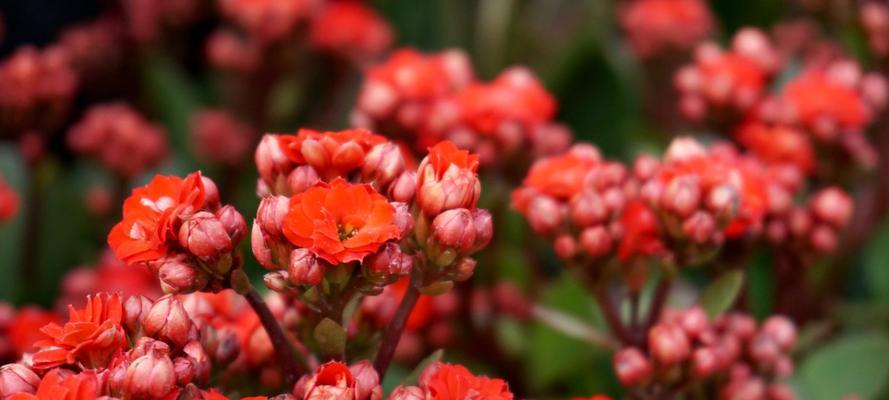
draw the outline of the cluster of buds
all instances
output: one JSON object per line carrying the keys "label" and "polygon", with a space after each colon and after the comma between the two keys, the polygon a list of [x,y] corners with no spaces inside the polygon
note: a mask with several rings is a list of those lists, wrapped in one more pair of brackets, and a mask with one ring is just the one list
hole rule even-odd
{"label": "cluster of buds", "polygon": [[199,157],[207,162],[233,167],[240,165],[249,155],[254,138],[254,130],[238,120],[232,114],[220,109],[202,109],[192,116],[191,123],[191,132],[192,146]]}
{"label": "cluster of buds", "polygon": [[462,365],[437,362],[428,366],[421,372],[417,386],[399,386],[389,395],[388,400],[409,400],[435,398],[472,399],[511,400],[515,397],[509,390],[507,383],[500,379],[474,375]]}
{"label": "cluster of buds", "polygon": [[4,223],[7,222],[15,216],[19,208],[19,196],[9,184],[0,176],[0,223]]}
{"label": "cluster of buds", "polygon": [[402,251],[400,244],[421,248],[430,261],[428,283],[442,280],[464,280],[471,276],[475,262],[468,256],[488,244],[492,234],[491,216],[485,210],[474,209],[481,188],[477,176],[478,158],[446,141],[434,146],[417,170],[408,169],[408,161],[399,146],[365,130],[351,130],[325,133],[302,129],[297,135],[265,135],[257,150],[255,159],[261,175],[257,190],[263,198],[254,222],[252,241],[254,253],[262,265],[273,272],[267,276],[266,283],[275,290],[341,280],[343,271],[349,271],[357,261],[365,281],[360,289],[372,292],[410,273],[414,265],[414,256]]}
{"label": "cluster of buds", "polygon": [[349,365],[336,361],[331,361],[320,366],[311,374],[303,376],[293,389],[293,395],[296,400],[325,399],[382,400],[382,391],[380,379],[370,362],[363,360]]}
{"label": "cluster of buds", "polygon": [[859,9],[859,17],[860,23],[865,32],[870,46],[873,53],[880,57],[884,57],[889,56],[889,5],[879,1],[869,1],[862,3]]}
{"label": "cluster of buds", "polygon": [[0,61],[0,87],[4,88],[0,94],[0,126],[4,131],[18,132],[28,129],[46,129],[51,128],[62,119],[67,112],[78,84],[78,78],[70,64],[68,52],[60,46],[53,46],[42,49],[27,46],[18,49],[5,60]]}
{"label": "cluster of buds", "polygon": [[839,240],[838,235],[849,223],[853,215],[854,205],[850,196],[844,191],[837,187],[828,187],[813,194],[805,206],[793,206],[784,213],[770,216],[766,226],[766,238],[775,245],[787,246],[800,250],[802,254],[818,254],[831,253],[837,248]]}
{"label": "cluster of buds", "polygon": [[78,153],[96,158],[103,166],[121,177],[129,179],[156,166],[166,157],[167,145],[163,128],[146,120],[136,111],[121,102],[111,104],[94,106],[87,111],[84,117],[69,130],[67,138],[69,146]]}
{"label": "cluster of buds", "polygon": [[[406,322],[405,329],[400,339],[394,355],[394,359],[412,362],[418,361],[422,356],[437,348],[444,348],[451,343],[454,337],[453,317],[459,310],[461,298],[454,290],[438,296],[430,296],[421,294]],[[379,295],[366,298],[361,305],[356,332],[366,332],[362,323],[366,321],[369,326],[371,332],[387,327],[395,314],[398,307],[408,289],[410,283],[408,278],[403,278],[393,284],[386,286]]]}
{"label": "cluster of buds", "polygon": [[163,290],[168,293],[184,293],[199,290],[217,291],[230,286],[232,273],[240,269],[241,261],[236,251],[238,245],[247,233],[246,223],[240,213],[229,205],[222,206],[214,183],[197,172],[189,175],[184,179],[173,176],[156,176],[148,185],[135,189],[123,206],[123,219],[109,232],[108,243],[118,259],[129,264],[144,264],[158,276]]}
{"label": "cluster of buds", "polygon": [[464,54],[453,50],[427,56],[410,49],[403,49],[396,52],[385,62],[369,70],[351,118],[356,125],[390,132],[421,150],[441,140],[449,140],[480,155],[482,164],[491,164],[505,152],[511,155],[531,145],[533,156],[555,154],[564,151],[572,138],[567,128],[552,121],[556,108],[556,102],[529,69],[521,67],[513,67],[506,70],[490,83],[475,82],[472,67]]}
{"label": "cluster of buds", "polygon": [[794,392],[781,381],[792,374],[794,366],[789,354],[796,340],[796,328],[790,320],[781,316],[771,316],[759,326],[752,317],[742,314],[730,314],[721,316],[712,321],[699,306],[673,313],[666,313],[663,319],[649,330],[645,348],[625,347],[614,355],[613,362],[617,377],[624,386],[643,390],[659,387],[668,391],[679,390],[689,382],[713,382],[715,391],[710,398],[789,400],[795,398]]}
{"label": "cluster of buds", "polygon": [[679,107],[683,116],[693,121],[701,121],[706,118],[729,119],[743,114],[760,99],[770,80],[779,69],[781,62],[780,57],[767,36],[762,32],[753,28],[744,28],[735,35],[730,50],[723,50],[716,44],[711,42],[703,43],[696,48],[694,55],[694,63],[681,68],[676,72],[674,83],[680,95]]}
{"label": "cluster of buds", "polygon": [[625,166],[619,163],[603,160],[597,148],[589,144],[577,144],[564,154],[540,159],[533,164],[521,187],[515,190],[512,197],[513,207],[525,216],[536,233],[553,238],[557,256],[567,260],[590,260],[603,259],[613,254],[623,236],[622,217],[625,207],[635,192],[635,187]]}
{"label": "cluster of buds", "polygon": [[197,19],[200,13],[201,2],[196,0],[123,0],[120,5],[128,35],[137,42],[142,43],[154,42],[162,38],[165,31],[180,29]]}
{"label": "cluster of buds", "polygon": [[93,21],[66,29],[59,38],[59,45],[67,51],[72,66],[85,82],[85,86],[107,78],[109,72],[123,60],[123,27],[119,21],[110,17],[101,17]]}
{"label": "cluster of buds", "polygon": [[30,353],[34,350],[34,344],[43,337],[38,330],[47,324],[56,322],[60,319],[56,313],[33,306],[27,306],[17,309],[11,304],[4,302],[0,302],[0,363],[4,364],[18,360],[25,354]]}
{"label": "cluster of buds", "polygon": [[40,329],[45,338],[35,343],[35,353],[24,357],[18,364],[9,364],[0,368],[0,396],[5,397],[15,394],[23,399],[65,398],[66,391],[72,389],[83,399],[105,396],[116,398],[174,398],[183,393],[204,392],[197,387],[205,385],[211,372],[211,360],[201,343],[200,332],[176,297],[169,295],[153,301],[141,296],[133,296],[125,300],[119,295],[101,293],[88,297],[84,308],[69,307],[69,319],[63,326],[51,321]]}
{"label": "cluster of buds", "polygon": [[711,35],[714,26],[713,17],[705,1],[697,0],[635,0],[624,4],[618,11],[618,17],[633,49],[641,57],[651,57],[671,51],[687,51],[700,41]]}

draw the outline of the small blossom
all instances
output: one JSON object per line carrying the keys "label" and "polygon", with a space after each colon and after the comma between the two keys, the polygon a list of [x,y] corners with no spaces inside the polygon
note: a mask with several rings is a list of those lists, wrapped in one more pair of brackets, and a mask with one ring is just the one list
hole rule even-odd
{"label": "small blossom", "polygon": [[441,142],[429,149],[429,153],[419,166],[417,177],[417,201],[426,215],[434,216],[444,211],[457,208],[474,208],[480,193],[480,184],[476,172],[479,165],[478,156],[467,151],[458,149],[452,142]]}

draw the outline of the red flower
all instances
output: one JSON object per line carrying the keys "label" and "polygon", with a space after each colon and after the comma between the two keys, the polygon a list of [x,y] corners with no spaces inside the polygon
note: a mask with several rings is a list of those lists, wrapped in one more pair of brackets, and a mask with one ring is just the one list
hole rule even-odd
{"label": "red flower", "polygon": [[22,393],[12,395],[8,400],[94,400],[99,397],[102,384],[101,379],[94,373],[89,371],[74,375],[65,374],[62,369],[56,369],[49,372],[42,380],[37,390],[36,394],[28,394]]}
{"label": "red flower", "polygon": [[625,262],[638,255],[652,255],[664,251],[664,245],[660,238],[660,229],[657,217],[653,211],[641,200],[633,200],[626,205],[621,216],[621,223],[624,229],[624,233],[618,249],[618,256],[620,260]]}
{"label": "red flower", "polygon": [[804,173],[809,173],[814,169],[815,157],[811,144],[805,134],[788,126],[780,125],[770,126],[761,122],[751,121],[742,125],[735,134],[741,144],[758,158],[768,163],[786,163],[794,166]]}
{"label": "red flower", "polygon": [[354,129],[331,132],[321,132],[309,129],[302,129],[295,135],[279,135],[278,137],[281,148],[285,155],[293,162],[299,165],[309,165],[316,169],[319,175],[327,179],[331,179],[335,177],[343,177],[350,171],[363,165],[366,154],[373,146],[387,142],[386,138],[363,129]]}
{"label": "red flower", "polygon": [[523,68],[513,68],[504,72],[493,82],[489,84],[474,83],[467,86],[456,95],[456,100],[466,125],[475,131],[482,134],[493,134],[503,122],[516,122],[529,128],[536,124],[550,120],[555,113],[556,103],[554,99],[529,71]]}
{"label": "red flower", "polygon": [[621,24],[626,31],[633,46],[641,55],[646,56],[668,48],[684,49],[692,46],[699,40],[709,35],[713,27],[712,17],[706,3],[700,0],[637,0],[628,3],[621,11],[619,15]]}
{"label": "red flower", "polygon": [[424,55],[414,49],[401,49],[394,52],[385,63],[370,69],[367,74],[368,80],[384,83],[390,86],[404,100],[430,100],[443,95],[448,91],[450,79],[444,67],[437,57]]}
{"label": "red flower", "polygon": [[170,245],[177,240],[181,216],[190,214],[202,208],[205,202],[205,190],[200,173],[192,173],[184,179],[173,176],[156,176],[148,185],[135,189],[130,197],[123,204],[123,220],[113,227],[108,237],[108,243],[119,259],[128,263],[133,263],[156,260],[167,254]]}
{"label": "red flower", "polygon": [[833,79],[821,71],[811,70],[804,73],[790,82],[785,86],[783,94],[785,99],[793,109],[798,121],[808,127],[813,127],[821,120],[825,119],[837,124],[846,131],[860,131],[872,118],[870,110],[864,100],[856,90]]}
{"label": "red flower", "polygon": [[433,216],[450,209],[459,208],[474,208],[480,193],[480,183],[477,177],[477,171],[479,164],[479,156],[458,148],[452,143],[448,141],[443,141],[430,148],[428,154],[419,167],[417,177],[417,201],[427,215]]}
{"label": "red flower", "polygon": [[55,313],[34,307],[25,307],[18,311],[9,327],[8,336],[14,350],[17,355],[31,352],[35,350],[34,344],[45,337],[39,330],[45,325],[57,322],[59,318]]}
{"label": "red flower", "polygon": [[291,198],[289,211],[284,220],[283,233],[292,244],[311,250],[317,256],[333,264],[361,261],[367,256],[376,252],[386,241],[399,238],[400,230],[395,223],[395,208],[368,184],[351,184],[341,179],[337,179],[329,184],[320,183]]}
{"label": "red flower", "polygon": [[69,306],[69,320],[63,327],[51,322],[40,330],[50,338],[35,343],[40,348],[33,356],[34,368],[47,369],[67,364],[79,364],[87,368],[98,368],[106,366],[113,355],[127,347],[127,340],[121,324],[123,312],[121,300],[118,295],[110,295],[102,293],[89,298],[84,309],[78,310]]}
{"label": "red flower", "polygon": [[361,59],[369,58],[382,53],[392,44],[393,38],[392,31],[387,22],[366,5],[360,2],[336,2],[327,6],[316,18],[313,22],[310,35],[310,39],[315,46],[326,50]]}
{"label": "red flower", "polygon": [[524,196],[523,192],[528,188],[556,199],[567,200],[582,191],[586,177],[597,164],[594,160],[587,157],[579,156],[572,152],[563,155],[546,158],[539,160],[533,164],[523,182],[523,188],[516,191],[513,195],[513,204],[516,209],[524,213],[527,207],[528,196]]}
{"label": "red flower", "polygon": [[474,400],[512,400],[513,396],[504,380],[494,379],[481,376],[474,376],[471,372],[461,365],[453,365],[438,362],[427,367],[423,372],[419,381],[419,386],[426,391],[426,398],[433,400],[467,399]]}

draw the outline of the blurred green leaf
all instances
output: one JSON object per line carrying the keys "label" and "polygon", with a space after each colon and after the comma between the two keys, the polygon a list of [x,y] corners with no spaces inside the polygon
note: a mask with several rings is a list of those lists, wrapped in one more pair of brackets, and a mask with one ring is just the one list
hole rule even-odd
{"label": "blurred green leaf", "polygon": [[736,299],[743,285],[744,277],[742,270],[732,270],[724,273],[706,287],[702,292],[699,298],[699,303],[711,319],[721,314],[729,309]]}
{"label": "blurred green leaf", "polygon": [[841,338],[815,352],[802,362],[796,381],[802,393],[800,398],[819,400],[832,400],[844,398],[851,395],[856,395],[863,399],[876,399],[889,376],[889,335],[885,332],[875,332]]}
{"label": "blurred green leaf", "polygon": [[197,170],[197,164],[191,155],[188,142],[191,116],[201,105],[200,94],[200,88],[188,79],[181,67],[169,59],[158,54],[145,55],[141,60],[143,89],[152,116],[159,119],[168,130],[168,138],[177,152],[177,161],[190,166],[189,170]]}
{"label": "blurred green leaf", "polygon": [[872,295],[879,298],[889,299],[889,250],[889,223],[884,222],[879,230],[867,246],[863,253],[863,268],[866,278],[866,282]]}

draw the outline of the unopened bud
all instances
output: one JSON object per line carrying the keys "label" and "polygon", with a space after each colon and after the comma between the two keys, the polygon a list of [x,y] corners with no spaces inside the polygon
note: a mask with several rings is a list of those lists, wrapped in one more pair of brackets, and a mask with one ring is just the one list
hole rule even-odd
{"label": "unopened bud", "polygon": [[671,180],[667,185],[661,196],[661,204],[666,209],[676,213],[681,217],[687,217],[697,209],[700,201],[701,195],[700,187],[696,179],[690,177],[685,179],[681,177]]}
{"label": "unopened bud", "polygon": [[707,196],[707,206],[714,214],[720,218],[732,219],[737,213],[740,201],[737,190],[732,185],[724,184],[715,187],[710,190]]}
{"label": "unopened bud", "polygon": [[604,226],[598,225],[583,230],[580,236],[580,243],[583,249],[592,257],[600,257],[608,254],[612,246],[612,240],[607,230]]}
{"label": "unopened bud", "polygon": [[155,352],[151,352],[134,360],[127,370],[123,387],[124,392],[131,398],[163,398],[170,393],[174,389],[176,382],[176,375],[172,361],[166,355],[162,355]]}
{"label": "unopened bud", "polygon": [[405,203],[409,203],[413,200],[417,187],[417,179],[416,172],[412,171],[405,171],[394,180],[389,186],[388,193],[390,198],[395,201]]}
{"label": "unopened bud", "polygon": [[760,333],[753,338],[749,344],[748,349],[750,356],[760,366],[764,368],[770,368],[777,360],[781,356],[781,351],[776,341],[772,337]]}
{"label": "unopened bud", "polygon": [[302,248],[298,248],[293,250],[290,255],[289,274],[289,278],[294,284],[301,285],[319,285],[324,276],[324,268],[310,250]]}
{"label": "unopened bud", "polygon": [[255,156],[255,162],[261,178],[271,186],[274,187],[276,181],[289,171],[292,166],[290,161],[281,149],[281,145],[277,135],[271,134],[265,134],[262,138],[256,149]]}
{"label": "unopened bud", "polygon": [[225,228],[217,217],[211,213],[203,211],[195,214],[182,224],[179,233],[179,242],[182,247],[187,249],[191,253],[198,257],[205,258],[212,258],[231,251],[233,247],[232,241]]}
{"label": "unopened bud", "polygon": [[395,211],[394,219],[393,221],[394,225],[398,227],[399,231],[399,237],[404,238],[410,233],[413,228],[414,221],[408,204],[399,202],[390,203],[393,207]]}
{"label": "unopened bud", "polygon": [[466,209],[461,208],[447,210],[436,216],[432,223],[432,237],[442,248],[454,249],[459,252],[466,253],[472,248],[476,241],[476,230],[473,221],[472,213]]}
{"label": "unopened bud", "polygon": [[706,347],[700,347],[702,348],[695,349],[692,355],[692,372],[694,376],[700,379],[708,377],[715,373],[719,366],[719,360],[716,353],[712,348]]}
{"label": "unopened bud", "polygon": [[246,222],[240,212],[238,212],[232,205],[225,205],[216,212],[216,216],[229,236],[234,248],[246,235],[247,229]]}
{"label": "unopened bud", "polygon": [[380,385],[380,379],[378,374],[370,362],[364,360],[353,364],[348,367],[355,381],[356,393],[356,399],[377,400],[382,399],[382,389]]}
{"label": "unopened bud", "polygon": [[365,179],[376,181],[379,185],[384,186],[390,182],[404,171],[405,167],[405,161],[401,149],[395,143],[387,142],[375,146],[367,153],[362,170],[362,174]]}
{"label": "unopened bud", "polygon": [[369,279],[374,282],[385,283],[389,282],[400,276],[404,276],[409,274],[413,267],[413,257],[403,253],[397,243],[387,242],[379,252],[373,254],[366,258],[362,265],[365,266]]}
{"label": "unopened bud", "polygon": [[135,337],[142,329],[142,323],[143,319],[148,313],[153,304],[151,300],[144,296],[138,295],[130,296],[124,303],[124,324],[130,336]]}
{"label": "unopened bud", "polygon": [[177,298],[171,295],[166,295],[155,302],[143,320],[143,325],[144,331],[147,336],[166,341],[175,347],[180,347],[184,345],[195,337],[197,333],[192,321]]}
{"label": "unopened bud", "polygon": [[292,194],[298,194],[303,192],[318,182],[320,179],[316,171],[312,166],[306,165],[296,167],[293,171],[291,171],[287,178],[287,183]]}
{"label": "unopened bud", "polygon": [[280,270],[266,273],[263,277],[264,285],[269,289],[276,292],[286,292],[290,288],[290,284],[289,275],[288,271]]}
{"label": "unopened bud", "polygon": [[708,242],[713,238],[713,234],[717,231],[717,224],[715,218],[709,213],[705,211],[697,211],[690,217],[683,222],[682,229],[684,235],[689,238],[695,243],[700,244],[704,244]]}
{"label": "unopened bud", "polygon": [[811,209],[816,217],[838,228],[842,228],[848,223],[852,216],[853,210],[853,202],[849,195],[842,190],[836,187],[831,187],[818,192],[811,201]]}
{"label": "unopened bud", "polygon": [[586,190],[571,200],[571,216],[572,220],[577,226],[584,227],[605,222],[608,215],[608,210],[602,198],[595,192],[590,190]]}
{"label": "unopened bud", "polygon": [[767,318],[761,329],[762,333],[774,339],[781,349],[786,352],[790,350],[795,344],[797,335],[796,328],[793,322],[786,317],[778,315]]}
{"label": "unopened bud", "polygon": [[493,219],[491,215],[487,210],[481,209],[474,209],[472,212],[473,225],[475,229],[475,243],[473,247],[474,252],[486,247],[491,242],[493,235]]}
{"label": "unopened bud", "polygon": [[389,395],[388,400],[424,400],[426,396],[425,392],[421,388],[414,386],[403,387],[405,386],[399,386]]}
{"label": "unopened bud", "polygon": [[454,271],[454,280],[460,282],[468,280],[473,274],[477,264],[476,260],[470,257],[463,257],[457,261]]}
{"label": "unopened bud", "polygon": [[35,393],[37,388],[40,383],[40,377],[29,368],[22,364],[17,363],[0,366],[0,398],[6,398],[18,393]]}
{"label": "unopened bud", "polygon": [[766,390],[766,398],[769,400],[794,400],[797,398],[795,394],[791,388],[783,384],[774,383],[768,386]]}
{"label": "unopened bud", "polygon": [[722,391],[720,398],[736,400],[759,400],[764,398],[765,394],[765,386],[761,379],[755,378],[751,378],[745,380],[731,381]]}
{"label": "unopened bud", "polygon": [[545,235],[551,233],[561,225],[562,221],[562,211],[560,205],[552,198],[545,196],[536,196],[531,201],[528,207],[527,216],[529,223],[536,233]]}
{"label": "unopened bud", "polygon": [[557,256],[563,259],[571,259],[577,252],[577,242],[572,235],[568,234],[564,234],[557,237],[554,242],[554,249]]}
{"label": "unopened bud", "polygon": [[421,187],[417,187],[417,201],[426,215],[432,216],[451,209],[473,207],[478,199],[481,190],[479,181],[474,172],[456,167],[452,165],[444,174],[441,180],[436,180],[428,177]]}
{"label": "unopened bud", "polygon": [[658,324],[649,331],[648,339],[650,351],[655,359],[659,362],[666,365],[672,365],[681,362],[689,356],[690,348],[690,344],[687,336],[683,330],[676,325],[668,324]]}
{"label": "unopened bud", "polygon": [[351,140],[340,145],[333,153],[331,157],[331,162],[334,167],[342,171],[347,171],[358,167],[363,164],[365,157],[365,151],[358,143],[353,140]]}
{"label": "unopened bud", "polygon": [[196,340],[193,340],[185,345],[182,352],[191,360],[194,367],[194,379],[200,382],[205,382],[209,377],[211,370],[211,365],[209,357],[200,342]]}
{"label": "unopened bud", "polygon": [[176,257],[165,260],[158,270],[158,278],[162,289],[164,293],[173,294],[181,294],[193,292],[203,288],[207,285],[208,278],[204,272],[198,270],[180,257]]}
{"label": "unopened bud", "polygon": [[699,306],[695,306],[680,312],[677,316],[677,322],[687,335],[693,338],[697,337],[706,331],[709,326],[709,319],[705,311]]}
{"label": "unopened bud", "polygon": [[173,368],[177,384],[182,385],[186,385],[194,380],[195,372],[195,367],[193,362],[188,357],[177,357],[173,362]]}
{"label": "unopened bud", "polygon": [[823,253],[831,253],[836,250],[838,243],[838,239],[836,231],[833,228],[823,224],[818,224],[810,233],[809,241],[812,248],[818,252]]}
{"label": "unopened bud", "polygon": [[284,219],[289,210],[289,198],[282,196],[270,196],[262,199],[258,208],[256,220],[264,233],[275,237],[283,235],[282,230]]}
{"label": "unopened bud", "polygon": [[631,387],[640,385],[646,382],[651,377],[653,370],[651,363],[639,349],[631,347],[620,350],[614,355],[613,360],[614,369],[617,376],[620,381],[624,386]]}
{"label": "unopened bud", "polygon": [[706,155],[706,149],[696,140],[690,137],[679,137],[674,139],[673,139],[665,153],[664,158],[665,162],[672,163],[677,162],[681,162],[704,156]]}

